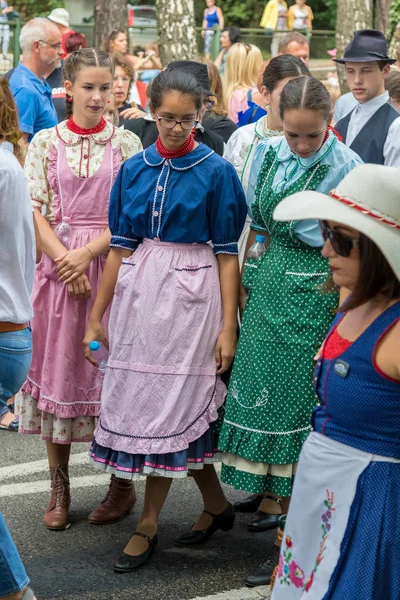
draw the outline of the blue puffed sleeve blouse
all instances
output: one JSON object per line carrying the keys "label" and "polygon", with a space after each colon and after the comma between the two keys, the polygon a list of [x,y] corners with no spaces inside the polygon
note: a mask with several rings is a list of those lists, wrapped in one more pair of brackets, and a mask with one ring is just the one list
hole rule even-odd
{"label": "blue puffed sleeve blouse", "polygon": [[135,250],[144,238],[160,241],[180,243],[205,243],[212,242],[215,253],[238,254],[237,243],[243,228],[247,211],[246,199],[240,182],[232,165],[216,154],[208,146],[201,144],[188,154],[176,159],[164,159],[158,153],[154,144],[141,153],[136,154],[122,165],[111,192],[109,211],[109,224],[111,232],[111,246]]}

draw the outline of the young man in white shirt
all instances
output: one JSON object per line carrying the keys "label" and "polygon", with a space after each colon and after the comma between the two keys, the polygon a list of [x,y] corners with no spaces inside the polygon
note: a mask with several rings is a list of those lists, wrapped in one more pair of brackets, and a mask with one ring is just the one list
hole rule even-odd
{"label": "young man in white shirt", "polygon": [[389,95],[385,88],[385,80],[389,73],[391,64],[396,61],[387,55],[386,39],[381,31],[371,30],[356,31],[352,42],[347,46],[343,58],[334,60],[339,63],[345,65],[347,81],[357,104],[353,110],[335,124],[335,129],[343,136],[343,142],[350,147],[366,162],[400,167],[400,118],[398,114],[388,103]]}

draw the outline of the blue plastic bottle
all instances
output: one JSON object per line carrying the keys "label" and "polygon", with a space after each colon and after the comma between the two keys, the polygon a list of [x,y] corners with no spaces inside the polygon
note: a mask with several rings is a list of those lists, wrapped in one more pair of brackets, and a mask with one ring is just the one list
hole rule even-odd
{"label": "blue plastic bottle", "polygon": [[247,259],[253,260],[252,259],[258,260],[262,257],[266,250],[265,241],[265,236],[257,234],[256,237],[256,241],[249,249],[247,255]]}
{"label": "blue plastic bottle", "polygon": [[98,363],[98,368],[101,373],[105,375],[109,355],[109,351],[107,349],[104,345],[97,341],[92,341],[89,345],[91,351],[95,354],[95,358]]}

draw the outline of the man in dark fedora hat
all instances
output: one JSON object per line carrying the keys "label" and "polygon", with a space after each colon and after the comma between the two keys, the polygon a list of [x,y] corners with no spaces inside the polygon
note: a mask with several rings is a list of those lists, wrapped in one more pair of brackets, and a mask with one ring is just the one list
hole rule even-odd
{"label": "man in dark fedora hat", "polygon": [[396,61],[387,55],[386,39],[382,32],[375,30],[360,30],[355,32],[353,39],[346,48],[343,58],[335,58],[334,61],[345,66],[347,82],[354,97],[357,101],[355,108],[335,124],[335,129],[342,135],[344,143],[357,153],[365,162],[400,167],[400,118],[398,114],[388,103],[389,95],[385,88],[385,82],[390,70],[390,65]]}

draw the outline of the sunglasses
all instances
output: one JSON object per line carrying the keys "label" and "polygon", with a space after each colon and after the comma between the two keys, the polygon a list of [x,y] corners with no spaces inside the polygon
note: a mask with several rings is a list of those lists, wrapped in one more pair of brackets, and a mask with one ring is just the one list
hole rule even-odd
{"label": "sunglasses", "polygon": [[340,256],[345,257],[349,256],[353,248],[359,248],[359,240],[355,240],[350,238],[344,234],[336,230],[330,228],[326,222],[327,221],[319,221],[319,225],[322,237],[325,243],[328,239],[329,240],[335,252]]}

